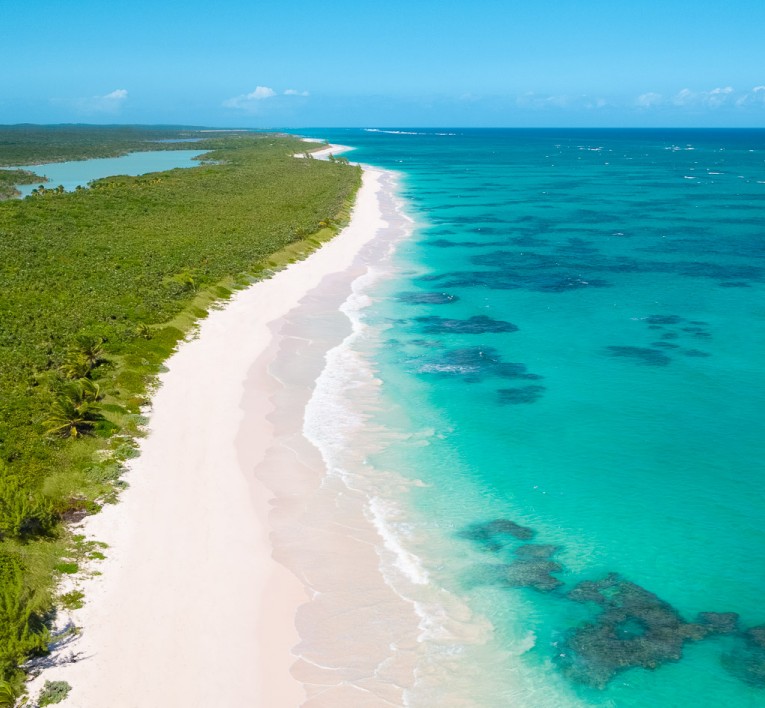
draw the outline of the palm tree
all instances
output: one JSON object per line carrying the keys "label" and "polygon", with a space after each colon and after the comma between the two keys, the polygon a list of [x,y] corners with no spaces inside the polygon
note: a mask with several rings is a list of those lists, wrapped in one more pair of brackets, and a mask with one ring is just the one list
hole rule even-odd
{"label": "palm tree", "polygon": [[76,338],[76,343],[72,349],[72,351],[82,355],[87,361],[92,369],[100,363],[104,353],[103,346],[103,340],[101,337],[89,335],[81,335]]}
{"label": "palm tree", "polygon": [[69,382],[62,387],[54,402],[50,416],[46,423],[49,427],[47,434],[62,437],[76,438],[91,433],[95,423],[103,420],[99,403],[103,396],[100,391],[99,385],[88,379],[82,378],[76,381]]}
{"label": "palm tree", "polygon": [[70,351],[67,355],[60,369],[64,376],[68,379],[75,380],[87,377],[92,369],[89,359],[81,353],[76,351]]}
{"label": "palm tree", "polygon": [[81,335],[75,339],[75,343],[70,349],[60,369],[66,378],[75,380],[88,377],[91,371],[102,361],[103,351],[103,339],[99,336]]}

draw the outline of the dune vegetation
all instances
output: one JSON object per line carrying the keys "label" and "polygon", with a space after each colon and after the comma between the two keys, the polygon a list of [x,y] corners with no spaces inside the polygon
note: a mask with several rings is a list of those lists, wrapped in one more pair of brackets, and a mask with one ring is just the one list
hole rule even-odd
{"label": "dune vegetation", "polygon": [[[350,205],[361,180],[358,166],[292,157],[307,145],[290,135],[237,134],[205,139],[207,153],[199,167],[132,177],[111,177],[69,194],[51,188],[23,199],[0,202],[0,690],[17,690],[24,675],[18,668],[31,656],[46,652],[55,603],[55,584],[61,574],[76,572],[82,561],[103,551],[72,534],[67,525],[117,498],[123,462],[136,454],[136,440],[147,420],[141,414],[163,362],[211,304],[293,260],[299,259],[334,235],[348,217]],[[8,144],[8,129],[0,129],[0,164],[29,164],[54,158],[92,156],[97,144],[102,157],[114,130],[114,150],[125,148],[124,129],[92,129],[90,147],[79,152],[71,144],[62,149],[53,134],[47,154],[43,145]],[[140,131],[132,136],[135,142],[146,141]]]}

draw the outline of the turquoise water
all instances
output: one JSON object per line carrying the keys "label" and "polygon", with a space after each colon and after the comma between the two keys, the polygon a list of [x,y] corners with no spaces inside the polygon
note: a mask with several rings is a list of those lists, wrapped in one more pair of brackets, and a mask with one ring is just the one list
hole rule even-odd
{"label": "turquoise water", "polygon": [[[133,153],[114,158],[101,158],[77,161],[18,166],[18,169],[26,169],[49,179],[43,183],[46,188],[54,188],[62,184],[66,191],[72,191],[79,186],[84,187],[93,180],[116,175],[134,176],[178,168],[194,167],[200,163],[194,159],[205,152],[197,150],[160,150]],[[29,195],[39,184],[16,185],[22,197]]]}
{"label": "turquoise water", "polygon": [[441,678],[442,697],[431,687],[411,692],[411,705],[449,705],[449,688],[468,689],[475,706],[765,706],[765,634],[749,630],[765,623],[765,491],[763,422],[765,339],[765,131],[446,130],[394,132],[321,131],[320,138],[357,147],[351,158],[403,172],[403,194],[418,225],[413,237],[398,247],[390,275],[372,286],[365,321],[379,341],[370,349],[382,387],[376,420],[399,437],[370,461],[418,482],[401,497],[400,531],[435,585],[462,599],[494,628],[489,638],[461,642],[442,617],[442,638],[432,641],[433,664],[459,656]]}

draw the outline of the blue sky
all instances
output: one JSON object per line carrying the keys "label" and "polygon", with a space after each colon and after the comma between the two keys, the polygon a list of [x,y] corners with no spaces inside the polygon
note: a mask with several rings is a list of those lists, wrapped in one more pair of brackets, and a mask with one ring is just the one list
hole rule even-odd
{"label": "blue sky", "polygon": [[227,127],[418,126],[765,126],[765,1],[759,0],[416,0],[379,3],[344,0],[324,4],[287,0],[272,2],[222,0],[218,3],[145,1],[42,0],[6,3],[1,12],[0,37],[7,63],[0,79],[0,122],[178,123]]}

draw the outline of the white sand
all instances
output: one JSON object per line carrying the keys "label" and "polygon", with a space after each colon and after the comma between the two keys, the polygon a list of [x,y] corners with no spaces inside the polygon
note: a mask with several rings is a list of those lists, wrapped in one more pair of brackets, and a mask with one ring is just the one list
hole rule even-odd
{"label": "white sand", "polygon": [[[299,641],[293,622],[298,605],[307,600],[304,588],[294,575],[272,559],[267,518],[271,494],[252,472],[265,457],[273,441],[272,405],[267,396],[253,410],[252,393],[247,402],[248,427],[242,428],[244,383],[266,376],[273,326],[329,275],[349,268],[360,249],[384,226],[378,198],[380,172],[366,168],[349,227],[310,257],[239,293],[203,321],[197,339],[183,344],[167,362],[169,370],[160,376],[161,386],[153,398],[149,436],[141,441],[141,456],[132,462],[126,478],[130,485],[118,504],[85,521],[84,530],[88,537],[108,543],[107,559],[96,566],[101,575],[81,582],[87,604],[71,614],[83,634],[57,656],[77,652],[80,660],[46,669],[31,685],[32,696],[45,680],[66,680],[74,687],[63,706],[82,708],[124,708],[298,706],[306,697],[302,686],[290,675],[291,649]],[[253,426],[253,411],[261,423]],[[326,150],[340,153],[340,145]]]}
{"label": "white sand", "polygon": [[[334,144],[330,144],[325,148],[310,152],[311,156],[315,158],[322,159],[329,157],[329,155],[337,155],[343,152],[354,150],[355,148],[348,146]],[[310,143],[315,142],[324,142],[305,138],[303,140]],[[296,157],[303,157],[303,155],[296,155]]]}

